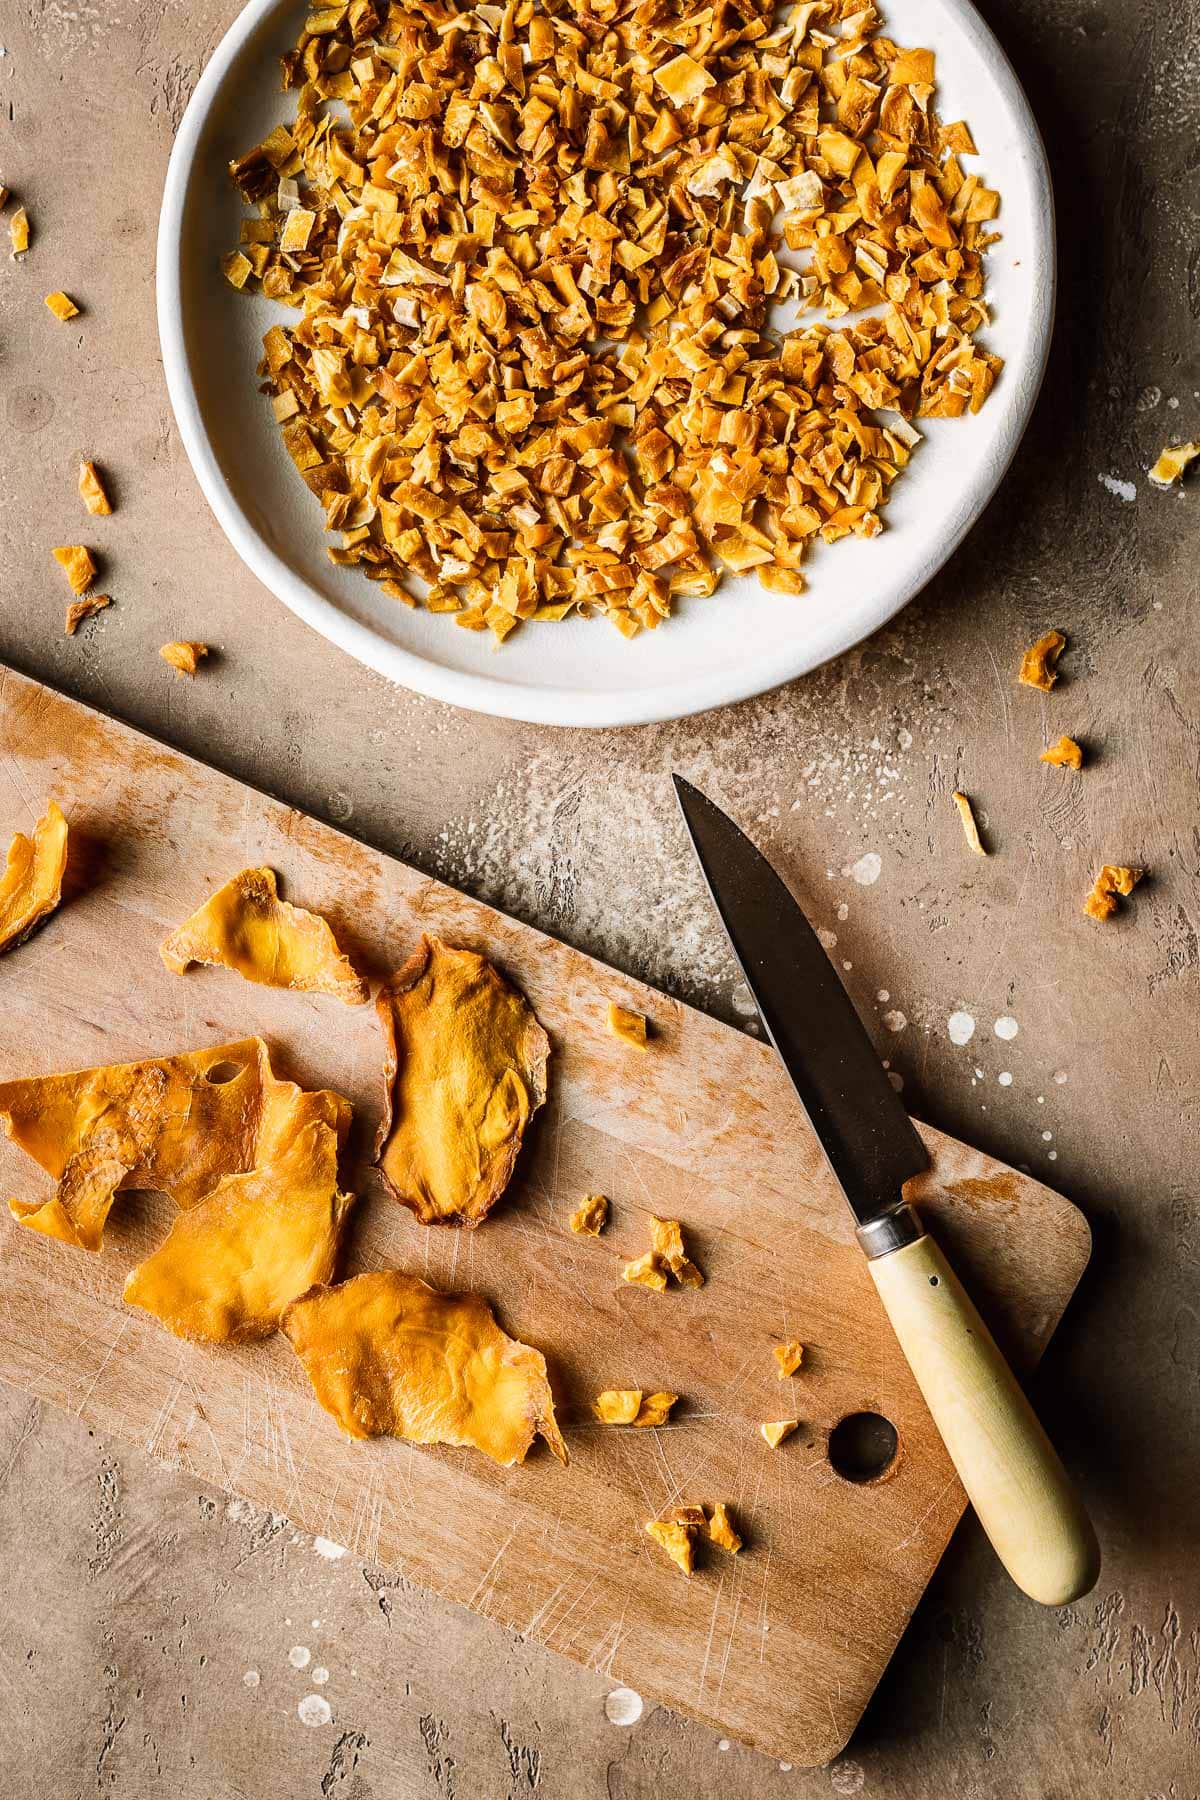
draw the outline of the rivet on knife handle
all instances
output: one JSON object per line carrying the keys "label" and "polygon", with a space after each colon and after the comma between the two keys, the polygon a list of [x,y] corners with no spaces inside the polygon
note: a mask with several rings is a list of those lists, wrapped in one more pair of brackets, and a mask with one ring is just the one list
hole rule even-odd
{"label": "rivet on knife handle", "polygon": [[[894,1247],[877,1254],[866,1240],[870,1272],[897,1337],[978,1518],[1011,1578],[1032,1598],[1046,1605],[1064,1605],[1091,1590],[1099,1574],[1100,1552],[1091,1523],[1072,1484],[1029,1403],[971,1301],[933,1239],[922,1231],[911,1208],[903,1205],[892,1214]],[[871,1226],[859,1234],[867,1240]]]}

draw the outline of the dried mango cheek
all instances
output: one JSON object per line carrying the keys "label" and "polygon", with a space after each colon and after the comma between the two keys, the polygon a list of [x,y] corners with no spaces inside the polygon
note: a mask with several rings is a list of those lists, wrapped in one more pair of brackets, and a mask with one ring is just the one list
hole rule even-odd
{"label": "dried mango cheek", "polygon": [[182,1210],[198,1204],[224,1177],[272,1160],[298,1130],[313,1119],[324,1121],[341,1139],[349,1125],[350,1104],[330,1089],[307,1093],[274,1075],[265,1043],[255,1038],[173,1057],[0,1083],[0,1119],[9,1137],[58,1182],[56,1195],[45,1201],[9,1200],[10,1209],[18,1222],[80,1248],[99,1250],[108,1213],[119,1188],[157,1188],[166,1191]]}
{"label": "dried mango cheek", "polygon": [[556,1423],[544,1357],[535,1349],[509,1337],[497,1324],[490,1308],[479,1296],[441,1294],[414,1276],[388,1270],[361,1275],[335,1287],[317,1287],[287,1308],[282,1327],[305,1367],[319,1402],[351,1437],[361,1438],[388,1434],[419,1443],[474,1447],[504,1466],[523,1461],[536,1435],[541,1435],[564,1464],[569,1459]]}
{"label": "dried mango cheek", "polygon": [[409,962],[385,986],[376,1003],[386,1044],[384,1113],[376,1157],[391,1193],[426,1223],[479,1223],[501,1196],[510,1179],[529,1119],[545,1098],[549,1041],[527,1001],[480,955],[425,937]]}
{"label": "dried mango cheek", "polygon": [[44,816],[37,822],[32,841],[21,832],[15,835],[8,851],[6,869],[0,880],[0,952],[17,945],[38,923],[58,906],[67,862],[68,828],[63,814],[55,802],[50,801]]}
{"label": "dried mango cheek", "polygon": [[364,1004],[369,990],[340,949],[329,925],[320,915],[278,900],[275,872],[268,868],[249,868],[234,876],[161,944],[161,960],[174,972],[182,975],[194,963],[226,967],[257,984],[334,996],[352,1005]]}
{"label": "dried mango cheek", "polygon": [[276,1159],[261,1167],[224,1178],[206,1199],[179,1215],[163,1245],[127,1277],[124,1300],[151,1313],[180,1337],[211,1342],[244,1341],[272,1334],[288,1304],[315,1284],[328,1282],[334,1273],[341,1225],[354,1199],[337,1187],[338,1134],[330,1125],[314,1120],[297,1132]]}

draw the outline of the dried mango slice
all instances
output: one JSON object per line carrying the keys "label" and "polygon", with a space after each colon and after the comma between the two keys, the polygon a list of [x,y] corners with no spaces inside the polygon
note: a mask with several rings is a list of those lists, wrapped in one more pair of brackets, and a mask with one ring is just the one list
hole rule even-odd
{"label": "dried mango slice", "polygon": [[1167,489],[1182,478],[1189,465],[1200,456],[1200,442],[1189,442],[1164,448],[1149,472],[1149,479],[1156,487]]}
{"label": "dried mango slice", "polygon": [[804,1346],[799,1341],[791,1340],[773,1347],[773,1354],[778,1364],[778,1378],[782,1379],[795,1373],[801,1366],[804,1354]]}
{"label": "dried mango slice", "polygon": [[760,1426],[760,1433],[771,1449],[776,1449],[785,1439],[798,1429],[799,1420],[792,1419],[772,1422],[763,1422]]}
{"label": "dried mango slice", "polygon": [[91,461],[85,461],[80,464],[78,483],[78,489],[87,509],[90,514],[102,516],[112,515],[113,509],[111,501],[95,463]]}
{"label": "dried mango slice", "polygon": [[704,1285],[705,1277],[698,1267],[688,1258],[682,1232],[680,1221],[661,1219],[652,1215],[649,1220],[652,1248],[680,1284],[697,1288]]}
{"label": "dried mango slice", "polygon": [[637,1427],[657,1427],[668,1423],[670,1412],[680,1396],[668,1392],[657,1392],[645,1396],[632,1423]]}
{"label": "dried mango slice", "polygon": [[20,206],[14,212],[9,223],[10,244],[13,257],[21,255],[28,251],[30,239],[30,225],[26,207]]}
{"label": "dried mango slice", "polygon": [[648,1287],[657,1291],[665,1291],[667,1284],[667,1270],[661,1258],[656,1251],[652,1250],[641,1257],[626,1264],[622,1272],[622,1278],[627,1282]]}
{"label": "dried mango slice", "polygon": [[278,899],[276,876],[269,867],[245,869],[230,879],[160,945],[160,955],[167,968],[180,975],[194,964],[226,967],[256,984],[334,996],[351,1005],[364,1004],[369,997],[369,988],[340,950],[329,924],[318,914],[291,905]]}
{"label": "dried mango slice", "polygon": [[174,641],[160,647],[160,657],[181,674],[190,678],[196,675],[200,660],[208,656],[209,648],[206,644],[194,641]]}
{"label": "dried mango slice", "polygon": [[593,1411],[600,1423],[616,1425],[631,1425],[636,1421],[642,1405],[643,1395],[642,1390],[607,1390],[597,1395],[593,1403]]}
{"label": "dried mango slice", "polygon": [[1057,680],[1056,665],[1067,641],[1064,635],[1056,629],[1051,629],[1024,653],[1019,672],[1019,682],[1049,692]]}
{"label": "dried mango slice", "polygon": [[687,1575],[692,1575],[694,1567],[694,1527],[668,1520],[653,1520],[645,1522],[643,1528],[646,1534],[663,1548],[675,1564]]}
{"label": "dried mango slice", "polygon": [[76,303],[63,291],[57,290],[45,297],[45,304],[58,320],[65,322],[77,316],[80,310]]}
{"label": "dried mango slice", "polygon": [[479,1223],[505,1191],[530,1118],[545,1099],[549,1040],[526,999],[482,956],[425,936],[413,956],[385,985],[376,1002],[385,1040],[385,1106],[377,1146],[377,1163],[392,1194],[424,1223]]}
{"label": "dried mango slice", "polygon": [[1083,749],[1075,740],[1063,734],[1055,743],[1042,752],[1039,758],[1041,762],[1078,771],[1083,767]]}
{"label": "dried mango slice", "polygon": [[707,1531],[708,1519],[704,1506],[692,1503],[682,1503],[673,1507],[664,1517],[663,1522],[679,1524],[696,1531]]}
{"label": "dried mango slice", "polygon": [[388,1433],[414,1442],[477,1448],[503,1466],[522,1462],[538,1434],[564,1465],[569,1459],[556,1423],[544,1357],[536,1349],[508,1336],[497,1324],[490,1307],[480,1296],[441,1294],[416,1277],[393,1269],[360,1275],[335,1287],[316,1287],[287,1308],[281,1325],[305,1367],[320,1404],[356,1439]]}
{"label": "dried mango slice", "polygon": [[965,838],[969,848],[977,855],[986,856],[987,852],[980,836],[971,801],[965,793],[957,790],[951,795],[959,813]]}
{"label": "dried mango slice", "polygon": [[53,556],[63,568],[74,592],[78,595],[83,594],[91,584],[97,573],[96,565],[87,547],[80,545],[54,547]]}
{"label": "dried mango slice", "polygon": [[225,1177],[271,1162],[311,1120],[322,1121],[343,1139],[351,1117],[350,1103],[332,1090],[305,1091],[273,1074],[266,1044],[254,1038],[170,1057],[0,1083],[0,1119],[9,1137],[57,1181],[56,1195],[45,1201],[9,1200],[17,1222],[69,1244],[94,1251],[101,1248],[104,1224],[120,1188],[157,1188],[166,1191],[182,1210],[199,1204]]}
{"label": "dried mango slice", "polygon": [[570,1227],[573,1234],[599,1236],[608,1222],[609,1202],[605,1195],[588,1195],[571,1216]]}
{"label": "dried mango slice", "polygon": [[1092,890],[1085,899],[1083,911],[1089,916],[1102,921],[1110,918],[1117,909],[1117,896],[1128,897],[1134,887],[1142,878],[1145,871],[1124,866],[1104,865],[1097,875]]}
{"label": "dried mango slice", "polygon": [[743,1546],[744,1540],[734,1525],[724,1502],[718,1502],[713,1505],[706,1527],[708,1537],[713,1544],[731,1554],[737,1554]]}
{"label": "dried mango slice", "polygon": [[644,1016],[622,1007],[613,1001],[607,1006],[607,1023],[610,1034],[637,1049],[645,1050],[647,1045],[647,1022]]}
{"label": "dried mango slice", "polygon": [[286,1307],[313,1286],[330,1280],[334,1272],[341,1226],[355,1196],[337,1190],[338,1134],[330,1125],[314,1120],[294,1135],[276,1158],[261,1167],[225,1177],[205,1199],[179,1215],[163,1245],[127,1277],[124,1300],[153,1314],[178,1336],[195,1341],[228,1342],[260,1339],[274,1332]]}
{"label": "dried mango slice", "polygon": [[49,801],[45,814],[35,826],[32,840],[23,833],[16,833],[9,847],[5,872],[0,879],[0,953],[16,946],[60,904],[62,884],[67,862],[68,830],[66,819],[55,801]]}
{"label": "dried mango slice", "polygon": [[67,608],[64,627],[65,635],[74,636],[80,624],[113,604],[111,596],[93,593],[71,603]]}

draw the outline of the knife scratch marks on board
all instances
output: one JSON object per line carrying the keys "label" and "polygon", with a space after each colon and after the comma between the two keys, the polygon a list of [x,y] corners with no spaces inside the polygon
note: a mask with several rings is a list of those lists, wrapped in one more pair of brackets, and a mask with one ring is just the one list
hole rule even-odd
{"label": "knife scratch marks on board", "polygon": [[121,1319],[120,1327],[99,1365],[85,1393],[75,1409],[77,1416],[81,1416],[96,1389],[124,1336],[130,1322],[129,1317]]}
{"label": "knife scratch marks on board", "polygon": [[759,1638],[758,1659],[761,1664],[765,1659],[766,1639],[770,1629],[768,1598],[770,1590],[770,1571],[773,1552],[769,1544],[766,1549],[760,1585],[759,1628]]}
{"label": "knife scratch marks on board", "polygon": [[499,1563],[516,1535],[515,1528],[508,1535],[495,1553],[466,1602],[467,1606],[473,1608],[477,1607],[486,1614],[486,1601],[490,1598]]}
{"label": "knife scratch marks on board", "polygon": [[919,1535],[924,1524],[937,1509],[946,1496],[958,1485],[958,1476],[953,1474],[913,1524],[909,1532],[893,1547],[893,1553],[908,1548]]}
{"label": "knife scratch marks on board", "polygon": [[698,1680],[696,1705],[700,1707],[703,1703],[707,1675],[719,1611],[722,1603],[724,1587],[727,1577],[723,1572],[718,1579],[717,1589],[714,1599],[711,1620]]}
{"label": "knife scratch marks on board", "polygon": [[[622,1602],[620,1618],[601,1635],[592,1653],[590,1665],[599,1674],[611,1677],[614,1673],[615,1660],[624,1637],[624,1628],[628,1607],[628,1600]],[[608,1638],[612,1640],[607,1649],[603,1649]]]}
{"label": "knife scratch marks on board", "polygon": [[714,1703],[714,1710],[720,1707],[729,1662],[735,1636],[738,1619],[744,1597],[739,1593],[736,1598],[729,1626]]}

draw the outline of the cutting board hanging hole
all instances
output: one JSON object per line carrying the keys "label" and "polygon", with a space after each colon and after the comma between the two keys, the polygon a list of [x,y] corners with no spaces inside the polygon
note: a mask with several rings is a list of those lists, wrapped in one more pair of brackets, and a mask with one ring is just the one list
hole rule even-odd
{"label": "cutting board hanging hole", "polygon": [[895,1426],[881,1414],[871,1411],[862,1411],[844,1417],[830,1433],[828,1448],[829,1461],[837,1474],[851,1483],[862,1485],[880,1480],[893,1468],[899,1452],[899,1438]]}

